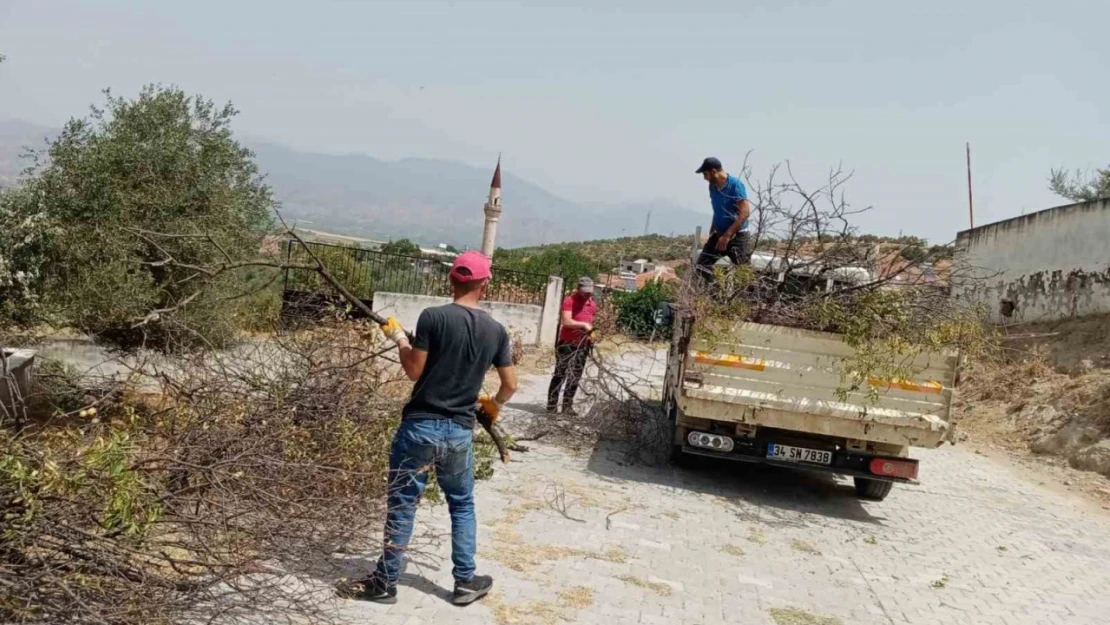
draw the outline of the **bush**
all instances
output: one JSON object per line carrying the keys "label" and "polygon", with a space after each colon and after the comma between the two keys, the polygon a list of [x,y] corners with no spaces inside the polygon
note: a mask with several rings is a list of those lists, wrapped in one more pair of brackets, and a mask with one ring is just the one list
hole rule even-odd
{"label": "bush", "polygon": [[666,282],[648,282],[644,287],[636,291],[626,292],[614,292],[612,299],[613,303],[617,310],[617,321],[619,329],[631,336],[640,337],[648,336],[657,331],[664,331],[666,327],[657,327],[655,321],[656,312],[662,303],[671,301],[673,297],[672,288]]}

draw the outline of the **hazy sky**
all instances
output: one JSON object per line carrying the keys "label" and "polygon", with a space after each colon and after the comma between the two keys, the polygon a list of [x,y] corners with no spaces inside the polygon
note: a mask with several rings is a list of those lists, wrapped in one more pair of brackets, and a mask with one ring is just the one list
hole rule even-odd
{"label": "hazy sky", "polygon": [[876,207],[858,223],[867,232],[920,234],[934,241],[950,240],[968,224],[964,142],[971,141],[977,224],[1063,203],[1045,189],[1050,167],[1092,168],[1110,163],[1109,3],[1086,1],[789,2],[784,0],[679,2],[607,0],[548,2],[247,2],[238,0],[175,2],[0,0],[0,52],[9,57],[0,67],[0,115],[56,126],[100,99],[102,87],[128,96],[150,81],[170,84],[239,106],[238,133],[312,151],[365,153],[389,159],[413,156],[448,158],[489,167],[503,149],[507,168],[571,199],[590,203],[665,198],[708,213],[705,185],[692,171],[710,153],[737,168],[748,150],[757,172],[788,158],[803,181],[820,182],[828,167],[841,162],[856,173],[848,191],[851,203]]}

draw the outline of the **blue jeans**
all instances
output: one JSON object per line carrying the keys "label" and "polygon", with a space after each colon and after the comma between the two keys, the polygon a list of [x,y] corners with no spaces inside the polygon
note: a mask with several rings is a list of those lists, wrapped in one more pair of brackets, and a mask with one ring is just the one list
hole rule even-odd
{"label": "blue jeans", "polygon": [[475,574],[476,522],[473,499],[474,473],[473,432],[450,419],[436,418],[432,419],[404,419],[392,440],[383,556],[377,563],[377,576],[394,585],[400,574],[405,551],[411,538],[417,503],[425,489],[429,471],[435,469],[437,480],[447,502],[452,524],[452,547],[453,575],[458,582],[469,582]]}

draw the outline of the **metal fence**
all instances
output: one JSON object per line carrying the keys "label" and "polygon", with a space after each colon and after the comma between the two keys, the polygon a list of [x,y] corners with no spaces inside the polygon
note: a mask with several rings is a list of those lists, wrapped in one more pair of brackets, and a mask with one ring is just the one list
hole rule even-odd
{"label": "metal fence", "polygon": [[[328,269],[331,274],[358,298],[371,301],[374,292],[390,292],[447,297],[452,295],[448,279],[450,260],[401,255],[360,248],[315,242],[307,242],[311,251]],[[492,279],[486,293],[486,300],[510,303],[543,305],[549,276],[539,274],[499,268],[494,266]],[[284,278],[284,290],[288,293],[329,293],[332,289],[317,272],[308,269],[286,268]],[[287,264],[311,264],[312,260],[299,243],[290,240],[286,248]]]}

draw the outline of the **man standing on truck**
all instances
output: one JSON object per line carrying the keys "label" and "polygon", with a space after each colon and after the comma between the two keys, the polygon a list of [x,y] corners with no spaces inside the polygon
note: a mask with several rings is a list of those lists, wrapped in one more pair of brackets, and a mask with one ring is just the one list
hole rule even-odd
{"label": "man standing on truck", "polygon": [[[401,364],[408,378],[416,382],[392,443],[383,554],[370,578],[359,581],[361,598],[384,603],[396,603],[396,587],[406,549],[411,537],[416,509],[432,467],[447,502],[452,524],[452,551],[455,605],[467,605],[487,594],[492,587],[492,576],[475,575],[476,525],[473,496],[474,478],[473,431],[478,405],[494,420],[518,387],[511,361],[510,339],[504,327],[478,306],[491,278],[491,260],[477,251],[466,251],[455,259],[449,275],[454,295],[454,303],[426,309],[420,314],[412,344],[398,321],[391,317],[381,330],[398,346]],[[478,396],[485,376],[492,364],[500,377],[500,387],[494,397]]]}
{"label": "man standing on truck", "polygon": [[736,266],[749,264],[752,253],[749,228],[750,207],[744,185],[740,179],[726,172],[720,160],[714,157],[707,157],[696,171],[708,182],[709,192],[713,213],[712,223],[706,243],[697,260],[697,272],[708,281],[713,278],[713,264],[726,255]]}
{"label": "man standing on truck", "polygon": [[559,409],[559,390],[564,384],[562,404],[562,413],[571,416],[577,416],[572,404],[592,345],[590,334],[593,330],[592,324],[597,310],[597,304],[593,297],[594,285],[590,277],[581,277],[578,282],[576,291],[563,300],[560,313],[561,327],[556,346],[556,364],[548,391],[547,412],[554,413]]}

